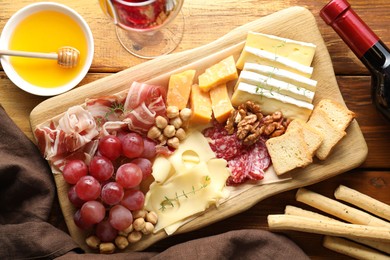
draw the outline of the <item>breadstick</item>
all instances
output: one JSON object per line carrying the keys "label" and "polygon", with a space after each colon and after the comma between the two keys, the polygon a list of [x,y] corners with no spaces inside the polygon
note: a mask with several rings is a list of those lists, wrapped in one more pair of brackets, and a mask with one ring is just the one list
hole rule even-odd
{"label": "breadstick", "polygon": [[303,188],[300,188],[296,195],[296,200],[307,204],[313,207],[344,220],[354,224],[358,224],[371,226],[375,226],[390,227],[390,223],[362,211],[321,195]]}
{"label": "breadstick", "polygon": [[337,252],[357,259],[374,260],[389,260],[390,257],[383,254],[375,250],[358,244],[343,238],[333,237],[329,236],[325,236],[323,243],[324,247]]}
{"label": "breadstick", "polygon": [[347,187],[341,184],[335,191],[334,196],[338,199],[347,202],[365,210],[377,216],[381,217],[390,221],[390,205],[386,204],[371,197],[355,190]]}
{"label": "breadstick", "polygon": [[279,215],[268,215],[268,225],[271,230],[292,230],[327,235],[334,236],[338,236],[356,238],[364,238],[373,240],[377,241],[390,242],[390,228],[384,227],[377,227],[353,224],[324,220],[321,220],[298,216],[281,214]]}
{"label": "breadstick", "polygon": [[[332,221],[339,222],[341,222],[335,219],[333,219],[315,212],[288,205],[287,205],[285,209],[285,214],[299,216],[305,217],[309,217],[315,219]],[[359,238],[349,238],[356,242],[369,246],[373,248],[389,254],[390,254],[390,243]]]}

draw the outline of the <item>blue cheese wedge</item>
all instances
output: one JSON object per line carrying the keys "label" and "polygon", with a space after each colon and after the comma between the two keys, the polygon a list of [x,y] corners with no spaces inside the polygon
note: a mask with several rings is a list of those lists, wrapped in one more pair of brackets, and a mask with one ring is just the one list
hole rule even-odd
{"label": "blue cheese wedge", "polygon": [[246,62],[251,62],[274,67],[290,71],[306,77],[311,78],[313,71],[313,67],[307,66],[290,59],[271,52],[252,47],[248,46],[245,46],[236,64],[237,68],[242,70]]}
{"label": "blue cheese wedge", "polygon": [[280,94],[276,92],[265,89],[260,88],[254,85],[242,82],[238,84],[238,85],[232,96],[231,101],[234,106],[238,106],[243,103],[250,100],[260,105],[261,109],[264,114],[271,114],[276,111],[281,111],[286,118],[294,119],[297,118],[302,120],[306,122],[308,119],[314,107],[311,103],[295,99],[291,97],[284,95]]}
{"label": "blue cheese wedge", "polygon": [[249,32],[247,36],[246,42],[246,46],[252,47],[273,53],[291,60],[306,66],[310,66],[314,57],[316,46],[315,44],[306,42],[299,41],[262,33],[254,32]]}
{"label": "blue cheese wedge", "polygon": [[236,85],[237,86],[242,82],[251,84],[263,89],[270,90],[268,91],[279,93],[279,94],[289,96],[298,100],[306,101],[307,102],[312,103],[314,96],[314,92],[306,89],[298,87],[294,85],[274,78],[272,72],[268,75],[263,75],[250,71],[242,71]]}
{"label": "blue cheese wedge", "polygon": [[244,65],[243,70],[246,71],[250,71],[258,73],[267,76],[272,77],[272,78],[286,82],[296,86],[299,88],[304,88],[311,91],[315,92],[317,87],[317,81],[286,70],[259,64],[246,62]]}

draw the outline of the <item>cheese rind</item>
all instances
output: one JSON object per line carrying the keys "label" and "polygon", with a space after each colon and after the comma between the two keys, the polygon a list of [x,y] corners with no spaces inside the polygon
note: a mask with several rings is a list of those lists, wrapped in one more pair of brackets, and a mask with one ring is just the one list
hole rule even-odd
{"label": "cheese rind", "polygon": [[167,106],[176,106],[180,110],[186,107],[189,99],[191,88],[196,71],[194,70],[187,70],[180,73],[174,74],[170,76],[168,87],[167,96]]}
{"label": "cheese rind", "polygon": [[273,53],[259,49],[248,46],[245,46],[236,64],[237,68],[242,70],[246,62],[251,62],[274,67],[287,70],[309,78],[311,78],[313,71],[313,67],[307,66]]}
{"label": "cheese rind", "polygon": [[253,85],[241,82],[237,87],[233,94],[231,99],[233,106],[238,106],[243,103],[249,100],[260,105],[261,109],[264,114],[271,114],[276,111],[280,111],[283,113],[284,117],[292,119],[298,118],[306,122],[308,119],[313,109],[313,104],[303,101],[299,100],[274,92],[264,89],[260,89]]}
{"label": "cheese rind", "polygon": [[317,85],[317,81],[303,76],[292,72],[274,67],[253,63],[248,62],[244,64],[243,71],[250,71],[254,72],[280,80],[294,85],[300,88],[304,88],[311,91],[315,92]]}
{"label": "cheese rind", "polygon": [[204,125],[209,123],[212,117],[212,109],[210,97],[208,92],[201,91],[198,85],[197,86],[196,84],[192,86],[190,97],[190,103],[192,111],[192,115],[190,120],[191,124],[195,125],[198,124],[202,124]]}
{"label": "cheese rind", "polygon": [[230,115],[233,109],[234,109],[231,103],[226,84],[222,84],[213,88],[209,91],[214,117],[219,123],[224,123]]}
{"label": "cheese rind", "polygon": [[221,61],[206,69],[204,73],[199,76],[198,79],[199,88],[203,91],[208,91],[212,88],[238,78],[238,75],[236,67],[234,57],[230,56]]}
{"label": "cheese rind", "polygon": [[282,81],[275,79],[272,74],[267,76],[263,75],[250,71],[242,71],[236,85],[237,86],[242,82],[254,85],[260,88],[269,90],[280,94],[289,96],[298,100],[306,101],[312,103],[314,96],[314,92],[304,88],[300,88],[292,84]]}
{"label": "cheese rind", "polygon": [[298,41],[294,40],[267,34],[255,32],[248,32],[246,42],[246,46],[252,47],[267,51],[282,56],[306,66],[310,66],[314,57],[316,46],[315,44],[306,42]]}

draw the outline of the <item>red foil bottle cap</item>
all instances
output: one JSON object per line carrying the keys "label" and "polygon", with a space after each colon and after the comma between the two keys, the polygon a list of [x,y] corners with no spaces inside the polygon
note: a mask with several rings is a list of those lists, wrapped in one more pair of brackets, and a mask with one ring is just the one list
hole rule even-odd
{"label": "red foil bottle cap", "polygon": [[329,25],[334,29],[343,40],[355,54],[359,59],[379,40],[378,36],[368,27],[354,11],[346,0],[332,0],[325,6],[321,9],[320,14],[321,18]]}
{"label": "red foil bottle cap", "polygon": [[323,7],[320,13],[321,18],[329,25],[330,24],[341,14],[349,8],[350,8],[350,4],[344,0],[336,0],[329,2],[327,5]]}

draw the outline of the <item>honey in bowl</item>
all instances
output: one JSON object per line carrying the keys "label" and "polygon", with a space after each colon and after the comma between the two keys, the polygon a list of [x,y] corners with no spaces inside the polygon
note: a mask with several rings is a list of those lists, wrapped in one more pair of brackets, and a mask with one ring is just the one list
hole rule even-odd
{"label": "honey in bowl", "polygon": [[79,61],[78,65],[73,68],[64,68],[58,65],[56,60],[51,60],[35,58],[11,57],[10,61],[15,70],[23,79],[31,84],[45,88],[53,88],[64,85],[74,79],[82,70],[87,58],[87,40],[83,31],[76,21],[64,13],[52,10],[44,10],[32,14],[20,22],[16,27],[10,39],[9,45],[9,49],[14,50],[37,52],[57,52],[60,47],[67,46],[72,46],[80,51]]}

